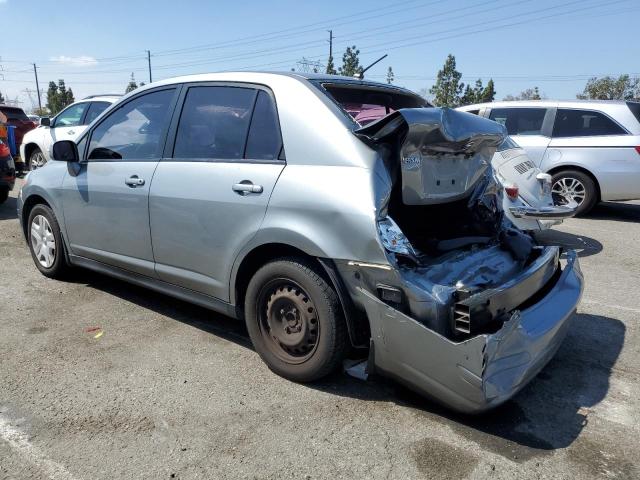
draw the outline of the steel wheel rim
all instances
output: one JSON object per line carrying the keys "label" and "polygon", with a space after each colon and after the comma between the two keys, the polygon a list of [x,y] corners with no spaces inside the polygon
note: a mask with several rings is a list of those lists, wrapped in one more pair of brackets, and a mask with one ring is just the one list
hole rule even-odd
{"label": "steel wheel rim", "polygon": [[578,205],[582,204],[586,197],[586,188],[582,182],[575,178],[571,177],[561,177],[552,185],[552,196],[555,204],[559,205],[563,205],[574,202]]}
{"label": "steel wheel rim", "polygon": [[49,222],[43,215],[36,215],[31,222],[30,237],[32,250],[38,262],[45,268],[51,268],[55,261],[56,255],[56,247],[55,238]]}
{"label": "steel wheel rim", "polygon": [[31,157],[30,164],[30,169],[33,170],[43,167],[47,162],[45,157],[43,153],[39,151],[39,152],[34,153]]}
{"label": "steel wheel rim", "polygon": [[317,310],[314,303],[304,289],[298,284],[290,279],[279,278],[270,281],[261,289],[257,301],[258,323],[262,337],[268,350],[282,361],[291,364],[300,364],[311,358],[317,349],[320,327]]}

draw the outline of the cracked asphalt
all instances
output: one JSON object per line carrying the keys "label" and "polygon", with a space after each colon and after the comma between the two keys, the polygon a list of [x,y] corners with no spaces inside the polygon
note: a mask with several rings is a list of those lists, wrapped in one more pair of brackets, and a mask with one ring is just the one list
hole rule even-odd
{"label": "cracked asphalt", "polygon": [[33,265],[14,212],[19,184],[9,200],[0,207],[0,479],[188,479],[245,478],[278,479],[362,478],[621,479],[640,479],[640,330],[640,202],[605,203],[586,219],[572,219],[541,237],[579,249],[586,280],[585,293],[568,337],[553,360],[515,399],[486,415],[472,418],[453,414],[387,380],[363,382],[338,373],[320,383],[309,385],[294,384],[271,373],[251,348],[244,328],[233,320],[177,300],[89,272],[78,272],[71,281],[61,282],[44,278]]}

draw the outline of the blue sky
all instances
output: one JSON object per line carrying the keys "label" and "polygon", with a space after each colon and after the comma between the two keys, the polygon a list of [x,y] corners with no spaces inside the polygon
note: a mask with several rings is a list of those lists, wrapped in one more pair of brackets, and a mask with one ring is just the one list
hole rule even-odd
{"label": "blue sky", "polygon": [[0,0],[3,40],[0,44],[0,91],[11,99],[17,98],[27,110],[32,106],[25,89],[36,91],[31,62],[38,63],[41,89],[50,81],[63,77],[79,99],[89,94],[123,92],[133,71],[137,81],[148,81],[145,49],[151,50],[154,80],[184,74],[238,69],[291,70],[302,57],[325,64],[328,51],[328,28],[334,31],[334,55],[337,66],[347,45],[356,44],[361,51],[361,61],[366,65],[387,52],[389,56],[367,73],[367,78],[383,81],[387,67],[392,65],[398,84],[417,91],[431,86],[448,53],[454,54],[465,83],[494,78],[498,99],[536,85],[550,98],[574,98],[591,75],[631,73],[640,76],[640,46],[638,39],[639,0],[401,0],[394,2],[378,0],[305,2],[290,0],[223,2],[199,0],[168,1],[118,0],[103,1],[75,0],[40,1],[36,0]]}

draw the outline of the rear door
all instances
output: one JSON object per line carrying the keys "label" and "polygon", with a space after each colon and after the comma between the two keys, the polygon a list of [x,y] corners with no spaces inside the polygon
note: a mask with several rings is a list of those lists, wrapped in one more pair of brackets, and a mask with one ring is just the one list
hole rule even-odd
{"label": "rear door", "polygon": [[551,139],[551,131],[553,120],[554,109],[539,107],[499,107],[497,108],[491,108],[488,114],[489,118],[505,126],[512,139],[525,149],[530,159],[537,167],[541,164]]}
{"label": "rear door", "polygon": [[69,173],[63,181],[63,211],[71,253],[149,276],[155,276],[149,224],[149,189],[154,172],[161,157],[171,116],[177,97],[177,88],[165,87],[142,93],[130,99],[104,117],[79,143],[79,152],[83,159],[77,172]]}
{"label": "rear door", "polygon": [[257,232],[264,217],[271,192],[285,164],[275,100],[271,91],[261,86],[242,84],[214,84],[191,84],[183,89],[181,115],[175,115],[171,130],[174,141],[168,142],[166,156],[158,165],[150,191],[150,221],[157,275],[161,279],[227,301],[229,297],[229,281],[232,265],[239,251]]}

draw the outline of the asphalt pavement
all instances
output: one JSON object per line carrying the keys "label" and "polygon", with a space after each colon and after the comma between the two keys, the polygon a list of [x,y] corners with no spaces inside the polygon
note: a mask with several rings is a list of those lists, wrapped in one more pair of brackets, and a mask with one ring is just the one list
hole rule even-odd
{"label": "asphalt pavement", "polygon": [[0,207],[0,479],[207,479],[211,478],[308,479],[448,478],[535,479],[640,479],[640,202],[601,204],[588,218],[572,219],[542,236],[544,241],[576,247],[586,279],[585,293],[567,338],[549,365],[514,399],[491,413],[476,417],[456,415],[383,378],[365,382],[337,373],[319,384],[303,385],[287,381],[270,372],[252,349],[243,325],[219,314],[91,272],[79,272],[68,282],[53,281],[39,274],[32,262],[15,214],[17,186],[9,200]]}

